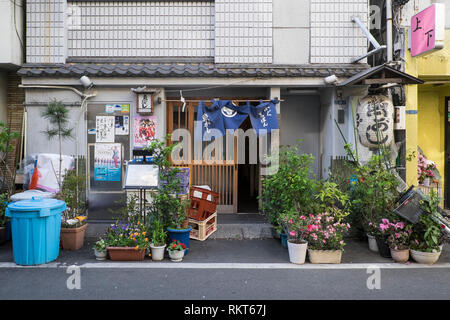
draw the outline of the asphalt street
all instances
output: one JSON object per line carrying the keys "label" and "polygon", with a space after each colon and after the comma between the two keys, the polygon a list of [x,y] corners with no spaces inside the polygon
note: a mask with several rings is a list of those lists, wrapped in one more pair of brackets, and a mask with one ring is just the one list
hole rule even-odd
{"label": "asphalt street", "polygon": [[[147,268],[137,265],[130,267],[94,267],[68,268],[69,266],[28,267],[20,268],[0,268],[0,299],[98,299],[103,300],[118,299],[185,300],[253,300],[342,299],[346,300],[375,299],[391,300],[396,299],[430,300],[450,299],[450,268],[406,268],[390,269],[381,267],[379,271],[379,288],[368,288],[368,283],[373,273],[364,268],[340,269],[301,269],[281,269],[235,268],[229,267],[225,269],[213,268],[190,269],[186,268]],[[75,280],[76,272],[79,279]]]}

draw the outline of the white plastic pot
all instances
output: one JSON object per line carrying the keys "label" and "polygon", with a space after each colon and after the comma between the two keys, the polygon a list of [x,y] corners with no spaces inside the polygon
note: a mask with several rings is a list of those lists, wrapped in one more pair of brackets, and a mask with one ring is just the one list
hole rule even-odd
{"label": "white plastic pot", "polygon": [[369,249],[370,250],[374,252],[379,252],[379,251],[375,236],[368,234],[367,233]]}
{"label": "white plastic pot", "polygon": [[290,262],[296,264],[304,264],[305,262],[307,250],[308,243],[307,242],[303,243],[292,243],[292,242],[288,240],[287,242]]}
{"label": "white plastic pot", "polygon": [[151,252],[151,256],[153,261],[160,261],[164,259],[164,252],[166,245],[162,246],[155,246],[152,244],[150,244]]}

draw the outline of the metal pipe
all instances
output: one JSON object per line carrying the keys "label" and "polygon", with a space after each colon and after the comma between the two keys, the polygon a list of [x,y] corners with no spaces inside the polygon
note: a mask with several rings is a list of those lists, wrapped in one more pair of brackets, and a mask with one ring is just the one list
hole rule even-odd
{"label": "metal pipe", "polygon": [[386,33],[387,59],[387,63],[389,63],[393,61],[393,28],[392,7],[392,0],[386,0]]}

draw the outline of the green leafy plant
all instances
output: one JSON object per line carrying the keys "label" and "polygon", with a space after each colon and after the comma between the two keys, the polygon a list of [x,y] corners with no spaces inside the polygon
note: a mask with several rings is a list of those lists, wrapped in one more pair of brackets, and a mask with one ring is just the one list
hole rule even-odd
{"label": "green leafy plant", "polygon": [[443,229],[446,227],[437,221],[436,217],[440,216],[439,209],[439,204],[441,200],[438,194],[431,189],[428,199],[421,201],[421,208],[427,213],[420,216],[420,223],[413,226],[413,235],[411,243],[411,248],[418,251],[431,252],[440,252],[440,246],[443,242],[444,238],[444,234]]}
{"label": "green leafy plant", "polygon": [[94,249],[95,249],[99,252],[104,252],[106,249],[108,245],[107,241],[104,239],[100,238],[99,240],[95,242]]}
{"label": "green leafy plant", "polygon": [[80,219],[79,217],[85,213],[86,207],[86,203],[84,199],[85,190],[86,182],[86,178],[84,174],[77,174],[75,169],[67,170],[64,176],[63,184],[60,192],[58,196],[60,198],[66,202],[67,208],[63,213],[63,220],[62,225],[66,228],[74,228],[82,226],[86,223],[86,219]]}
{"label": "green leafy plant", "polygon": [[313,205],[312,201],[316,183],[312,178],[313,174],[311,167],[314,157],[309,154],[303,154],[299,155],[298,145],[293,147],[285,146],[281,147],[279,153],[279,169],[275,174],[264,176],[262,180],[262,192],[259,198],[262,202],[262,211],[267,216],[270,223],[280,230],[280,214],[289,212],[294,208],[298,208],[302,212],[307,213]]}
{"label": "green leafy plant", "polygon": [[176,167],[171,167],[170,156],[175,149],[180,145],[176,144],[169,144],[170,134],[164,139],[166,141],[154,140],[146,150],[151,152],[153,156],[153,163],[157,165],[159,169],[160,187],[152,196],[152,202],[150,210],[154,216],[159,216],[164,226],[169,226],[174,228],[181,229],[181,224],[186,218],[186,209],[189,205],[189,200],[183,199],[183,195],[180,195],[181,187],[181,182],[178,174],[182,171]]}
{"label": "green leafy plant", "polygon": [[356,174],[357,182],[353,187],[351,192],[350,199],[353,211],[361,216],[363,227],[366,232],[370,232],[374,228],[370,228],[369,223],[376,224],[383,218],[393,220],[395,216],[392,210],[399,195],[397,188],[399,184],[395,172],[391,169],[387,169],[385,161],[387,155],[383,154],[379,154],[372,156],[366,165],[361,165],[356,167]]}
{"label": "green leafy plant", "polygon": [[[6,190],[8,197],[13,193],[14,187],[14,175],[12,170],[9,166],[7,161],[8,153],[14,149],[14,145],[12,143],[13,140],[19,138],[18,132],[12,132],[9,126],[2,122],[0,122],[0,167],[2,179],[1,191]],[[7,178],[10,177],[10,179]],[[11,180],[11,182],[8,181]]]}
{"label": "green leafy plant", "polygon": [[72,132],[73,128],[69,128],[68,126],[70,118],[69,117],[69,110],[62,102],[55,99],[47,105],[45,111],[41,114],[43,118],[48,120],[51,126],[47,128],[44,132],[50,141],[55,137],[58,138],[59,150],[59,174],[57,175],[53,167],[58,183],[60,190],[62,183],[62,143],[64,139],[72,139]]}
{"label": "green leafy plant", "polygon": [[0,195],[0,227],[4,227],[6,224],[6,210],[8,203],[9,198],[7,193],[3,193],[1,194]]}
{"label": "green leafy plant", "polygon": [[337,222],[342,222],[349,214],[348,210],[349,204],[349,197],[346,193],[341,191],[336,183],[329,181],[325,181],[323,182],[319,182],[318,187],[318,191],[314,198],[318,201],[318,206],[319,212],[329,212],[336,218]]}
{"label": "green leafy plant", "polygon": [[152,245],[157,246],[163,246],[166,242],[167,232],[166,232],[163,224],[162,223],[159,219],[155,219],[153,222],[152,229],[152,234],[151,241]]}

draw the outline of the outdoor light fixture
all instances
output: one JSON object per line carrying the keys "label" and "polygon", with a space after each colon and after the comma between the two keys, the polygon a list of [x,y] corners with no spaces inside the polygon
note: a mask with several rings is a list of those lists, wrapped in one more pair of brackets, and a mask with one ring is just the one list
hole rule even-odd
{"label": "outdoor light fixture", "polygon": [[87,76],[83,76],[79,79],[82,84],[85,88],[89,89],[94,85],[92,81]]}
{"label": "outdoor light fixture", "polygon": [[333,73],[333,75],[326,77],[323,79],[326,84],[336,84],[338,82],[338,78]]}

